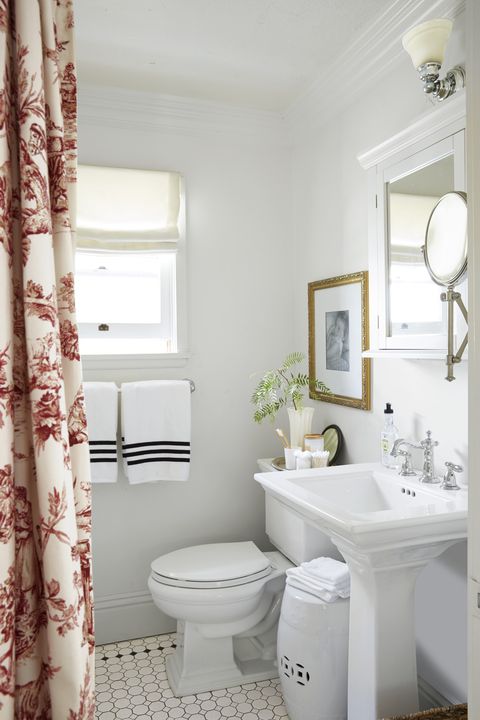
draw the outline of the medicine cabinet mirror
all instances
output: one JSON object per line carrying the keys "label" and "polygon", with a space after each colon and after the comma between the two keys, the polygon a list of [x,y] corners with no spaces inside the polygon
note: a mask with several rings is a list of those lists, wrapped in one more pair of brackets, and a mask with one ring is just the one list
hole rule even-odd
{"label": "medicine cabinet mirror", "polygon": [[[399,357],[444,357],[447,347],[447,309],[440,299],[439,287],[432,280],[425,264],[422,248],[430,214],[440,198],[448,192],[465,190],[464,132],[465,124],[465,99],[461,96],[441,108],[436,108],[399,134],[359,157],[359,161],[369,174],[369,268],[371,285],[370,316],[370,350],[367,355],[389,355]],[[460,338],[465,332],[464,322],[460,312],[455,319],[455,332]],[[466,295],[464,287],[461,294]]]}

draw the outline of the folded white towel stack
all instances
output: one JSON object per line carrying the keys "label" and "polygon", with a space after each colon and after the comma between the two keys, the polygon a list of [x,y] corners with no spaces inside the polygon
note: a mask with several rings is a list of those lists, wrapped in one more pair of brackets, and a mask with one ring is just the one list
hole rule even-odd
{"label": "folded white towel stack", "polygon": [[83,385],[84,389],[89,440],[92,483],[116,483],[118,470],[117,461],[117,439],[118,399],[118,389],[114,382],[85,382]]}
{"label": "folded white towel stack", "polygon": [[326,557],[321,557],[308,562],[302,563],[300,567],[287,570],[287,584],[298,589],[308,592],[327,602],[333,602],[339,598],[348,598],[350,595],[350,576],[348,568],[345,563]]}
{"label": "folded white towel stack", "polygon": [[189,380],[178,381],[148,381],[122,384],[122,426],[123,430],[122,447],[124,468],[129,482],[135,484],[159,481],[183,481],[188,479],[190,463],[191,392]]}

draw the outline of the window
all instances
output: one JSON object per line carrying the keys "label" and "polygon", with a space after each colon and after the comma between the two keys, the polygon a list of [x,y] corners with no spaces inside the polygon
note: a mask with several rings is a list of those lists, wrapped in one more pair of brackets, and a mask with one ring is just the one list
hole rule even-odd
{"label": "window", "polygon": [[79,250],[76,259],[76,286],[77,316],[80,332],[82,354],[112,354],[121,353],[136,354],[176,352],[176,328],[175,253],[124,252],[120,251],[107,253]]}
{"label": "window", "polygon": [[83,355],[136,354],[170,354],[178,352],[178,295],[183,289],[183,208],[180,176],[176,173],[132,170],[79,165],[76,271],[76,299],[81,351]]}

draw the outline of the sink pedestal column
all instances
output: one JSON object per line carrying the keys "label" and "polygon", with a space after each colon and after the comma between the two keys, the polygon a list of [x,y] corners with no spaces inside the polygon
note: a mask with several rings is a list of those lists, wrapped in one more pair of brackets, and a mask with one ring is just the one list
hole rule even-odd
{"label": "sink pedestal column", "polygon": [[417,679],[414,604],[414,594],[416,578],[421,569],[455,542],[451,540],[413,548],[407,547],[393,549],[371,548],[365,549],[351,546],[338,538],[332,538],[347,562],[351,575],[348,700],[348,720],[375,720],[381,718],[418,712],[418,683]]}

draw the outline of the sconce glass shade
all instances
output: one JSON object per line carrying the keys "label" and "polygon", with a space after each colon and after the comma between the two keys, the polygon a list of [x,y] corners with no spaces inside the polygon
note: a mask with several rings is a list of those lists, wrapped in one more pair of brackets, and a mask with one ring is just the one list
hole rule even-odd
{"label": "sconce glass shade", "polygon": [[413,28],[405,34],[402,40],[403,47],[410,56],[412,60],[414,67],[417,68],[427,63],[435,62],[441,65],[444,59],[445,49],[454,24],[448,19],[435,19],[423,23]]}

